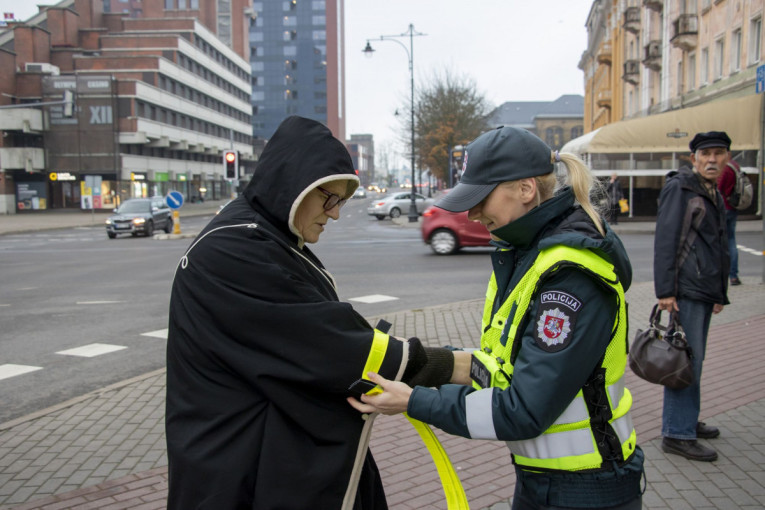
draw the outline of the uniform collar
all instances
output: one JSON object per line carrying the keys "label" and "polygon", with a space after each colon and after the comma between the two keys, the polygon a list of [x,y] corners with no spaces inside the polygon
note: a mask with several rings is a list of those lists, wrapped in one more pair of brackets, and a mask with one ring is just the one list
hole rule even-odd
{"label": "uniform collar", "polygon": [[490,233],[510,245],[520,248],[525,248],[531,245],[538,236],[542,229],[554,219],[574,205],[574,196],[570,187],[565,187],[553,198],[544,202],[521,217],[500,228],[494,230]]}

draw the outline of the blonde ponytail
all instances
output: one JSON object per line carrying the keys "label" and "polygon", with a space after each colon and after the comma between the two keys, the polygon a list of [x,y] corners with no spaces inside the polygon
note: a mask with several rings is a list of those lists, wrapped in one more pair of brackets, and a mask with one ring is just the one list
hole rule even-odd
{"label": "blonde ponytail", "polygon": [[[592,203],[590,199],[592,188],[599,185],[588,168],[581,159],[571,153],[553,153],[555,158],[564,164],[568,171],[568,176],[567,183],[572,189],[576,200],[592,220],[601,235],[605,236],[605,231],[599,214],[596,208]],[[538,187],[541,183],[546,189],[548,183],[542,181],[549,181],[548,176],[553,176],[553,182],[555,171],[547,176],[540,176],[545,179],[537,178]],[[543,200],[550,198],[552,193],[547,197],[540,189],[540,194]]]}

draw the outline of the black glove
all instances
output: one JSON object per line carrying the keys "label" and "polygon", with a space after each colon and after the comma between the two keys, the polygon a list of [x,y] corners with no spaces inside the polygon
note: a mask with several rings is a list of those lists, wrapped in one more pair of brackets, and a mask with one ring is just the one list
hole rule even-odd
{"label": "black glove", "polygon": [[409,358],[407,367],[403,376],[402,381],[413,387],[417,385],[429,387],[437,387],[450,381],[454,366],[454,356],[450,350],[443,348],[424,347],[418,338],[413,337],[408,340],[409,346]]}

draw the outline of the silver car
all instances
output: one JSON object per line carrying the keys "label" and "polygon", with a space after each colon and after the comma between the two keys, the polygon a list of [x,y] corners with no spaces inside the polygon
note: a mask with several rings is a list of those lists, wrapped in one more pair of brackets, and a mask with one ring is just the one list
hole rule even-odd
{"label": "silver car", "polygon": [[[403,214],[408,214],[411,203],[411,192],[403,191],[405,192],[392,193],[381,198],[372,201],[367,210],[369,216],[374,216],[379,220],[383,220],[387,215],[395,219]],[[424,197],[424,196],[415,192],[415,202],[418,215],[422,215],[425,209],[434,203],[434,199]]]}

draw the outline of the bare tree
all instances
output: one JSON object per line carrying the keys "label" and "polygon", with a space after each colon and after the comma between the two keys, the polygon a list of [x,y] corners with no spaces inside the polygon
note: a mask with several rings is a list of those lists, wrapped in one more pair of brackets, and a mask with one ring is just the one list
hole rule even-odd
{"label": "bare tree", "polygon": [[[415,146],[417,163],[420,171],[427,169],[433,176],[443,179],[448,178],[449,166],[449,151],[453,146],[466,144],[488,129],[487,120],[489,106],[483,95],[479,93],[473,80],[467,77],[455,75],[447,69],[440,73],[434,73],[431,79],[416,91],[415,124]],[[412,142],[403,135],[410,132],[410,122],[408,118],[402,122],[407,131],[401,135],[408,148]]]}

